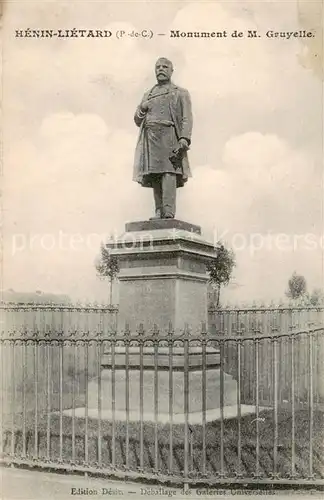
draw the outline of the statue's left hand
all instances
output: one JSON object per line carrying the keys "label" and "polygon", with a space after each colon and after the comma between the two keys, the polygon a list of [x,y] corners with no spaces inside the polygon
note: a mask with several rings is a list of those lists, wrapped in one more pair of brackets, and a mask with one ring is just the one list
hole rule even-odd
{"label": "statue's left hand", "polygon": [[183,138],[180,138],[178,142],[178,144],[175,150],[174,151],[175,153],[187,151],[189,148],[187,140]]}

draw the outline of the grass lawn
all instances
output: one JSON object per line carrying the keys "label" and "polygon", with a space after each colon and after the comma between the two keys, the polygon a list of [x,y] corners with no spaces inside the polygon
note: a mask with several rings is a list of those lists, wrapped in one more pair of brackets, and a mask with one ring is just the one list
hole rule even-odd
{"label": "grass lawn", "polygon": [[[170,426],[145,422],[143,428],[144,469],[148,471],[155,469],[155,457],[158,456],[158,469],[164,473],[168,473],[170,450]],[[128,436],[128,468],[135,471],[140,465],[140,424],[136,422],[115,422],[115,466],[122,469],[126,464],[127,434]],[[309,476],[310,437],[309,432],[309,413],[305,410],[298,410],[295,414],[295,469],[298,477],[304,478]],[[259,469],[263,477],[270,477],[274,469],[274,433],[273,412],[265,411],[259,415],[263,420],[259,422]],[[279,409],[278,414],[278,439],[277,470],[281,477],[288,477],[291,472],[292,442],[292,417],[289,410]],[[242,445],[241,464],[241,472],[244,477],[252,477],[256,470],[256,428],[255,415],[249,415],[241,419],[241,441]],[[238,453],[238,421],[234,419],[224,422],[223,446],[224,454],[224,473],[234,477],[239,468]],[[213,476],[221,471],[221,423],[217,421],[206,424],[206,471]],[[324,478],[324,412],[315,411],[313,425],[313,472],[317,478]],[[189,466],[193,475],[201,473],[203,469],[202,425],[190,426],[190,448]],[[184,467],[184,426],[176,424],[172,429],[173,444],[172,448],[173,474],[180,474]],[[101,421],[101,450],[102,464],[109,466],[112,462],[113,433],[112,422]],[[88,419],[88,464],[95,465],[98,460],[98,420]],[[50,421],[50,452],[51,460],[58,460],[60,455],[60,416],[52,413]],[[72,462],[72,418],[63,415],[62,437],[62,457],[64,462]],[[85,419],[76,418],[75,423],[75,462],[82,464],[85,458]],[[38,415],[38,458],[46,458],[47,450],[47,415],[43,412]],[[26,415],[26,449],[29,457],[33,457],[35,452],[35,413],[29,409]],[[14,426],[14,448],[16,456],[21,456],[23,449],[22,414],[16,412]],[[3,449],[5,454],[10,454],[12,435],[9,414],[3,421],[4,435]],[[155,446],[157,441],[157,454]]]}

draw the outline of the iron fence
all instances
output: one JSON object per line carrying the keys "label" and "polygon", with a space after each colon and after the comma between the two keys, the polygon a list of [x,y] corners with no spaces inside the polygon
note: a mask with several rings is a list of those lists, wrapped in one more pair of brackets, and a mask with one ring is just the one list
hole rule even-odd
{"label": "iron fence", "polygon": [[[267,336],[279,333],[285,333],[323,325],[324,313],[324,306],[295,306],[291,304],[273,305],[257,305],[241,307],[229,305],[223,308],[208,307],[208,320],[209,330],[216,335],[236,336],[262,335],[264,339],[260,348],[259,356],[260,360],[260,402],[265,405],[270,404],[271,398],[271,372],[272,360],[270,355],[271,349],[271,343]],[[287,340],[282,339],[278,347],[280,364],[279,362],[280,397],[282,401],[287,400],[292,382],[292,373],[290,369],[291,361],[291,351]],[[253,375],[256,369],[253,342],[246,342],[242,362],[244,369],[243,391],[242,399],[245,403],[252,402],[254,397],[254,382]],[[300,337],[295,341],[294,350],[294,362],[296,366],[297,373],[303,374],[307,368],[306,357],[305,339]],[[236,347],[227,342],[225,349],[225,368],[227,372],[234,373],[237,361]],[[303,376],[296,387],[298,400],[307,404],[306,389],[302,381],[307,379]],[[315,355],[317,364],[321,364],[323,352],[319,348]]]}
{"label": "iron fence", "polygon": [[117,329],[118,313],[118,307],[113,305],[101,304],[95,302],[83,304],[81,303],[70,304],[46,303],[26,303],[0,302],[0,317],[2,328],[10,332],[25,331],[29,332],[34,331],[41,333],[55,332],[60,331],[68,334],[72,332],[95,331],[107,331],[113,329]]}
{"label": "iron fence", "polygon": [[292,304],[273,305],[275,304],[265,305],[255,305],[242,307],[229,305],[219,308],[210,306],[208,309],[208,322],[210,331],[220,334],[230,334],[244,335],[253,332],[256,334],[264,334],[280,332],[287,332],[296,329],[301,329],[306,327],[322,325],[324,318],[324,306],[295,306]]}
{"label": "iron fence", "polygon": [[[64,331],[60,328],[49,330],[26,329],[22,331],[11,329],[1,335],[2,375],[1,379],[2,417],[1,459],[4,463],[34,465],[42,467],[186,485],[253,484],[324,484],[323,451],[323,372],[324,330],[322,326],[289,331],[216,335],[203,326],[201,332],[195,333],[187,329],[180,335],[174,333],[170,324],[169,332],[144,332],[141,326],[137,332],[96,329]],[[252,388],[249,401],[244,400],[246,378]],[[289,374],[289,384],[284,383],[281,372],[282,365]],[[265,406],[262,394],[268,392]],[[249,357],[251,367],[244,362]]]}

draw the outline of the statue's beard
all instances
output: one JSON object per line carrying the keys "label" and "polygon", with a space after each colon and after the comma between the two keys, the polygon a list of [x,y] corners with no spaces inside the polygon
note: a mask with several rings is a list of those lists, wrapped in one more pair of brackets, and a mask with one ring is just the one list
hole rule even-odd
{"label": "statue's beard", "polygon": [[157,77],[158,80],[164,81],[168,81],[170,78],[169,79],[168,75],[162,74],[158,74]]}

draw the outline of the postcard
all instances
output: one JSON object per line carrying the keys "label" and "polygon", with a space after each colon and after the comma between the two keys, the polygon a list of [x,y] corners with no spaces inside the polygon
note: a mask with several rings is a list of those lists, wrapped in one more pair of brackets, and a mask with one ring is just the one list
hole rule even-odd
{"label": "postcard", "polygon": [[3,499],[74,498],[197,498],[251,496],[320,496],[324,486],[323,437],[324,384],[323,199],[323,2],[304,0],[275,1],[95,0],[8,0],[2,3],[2,157],[1,416],[1,475]]}

